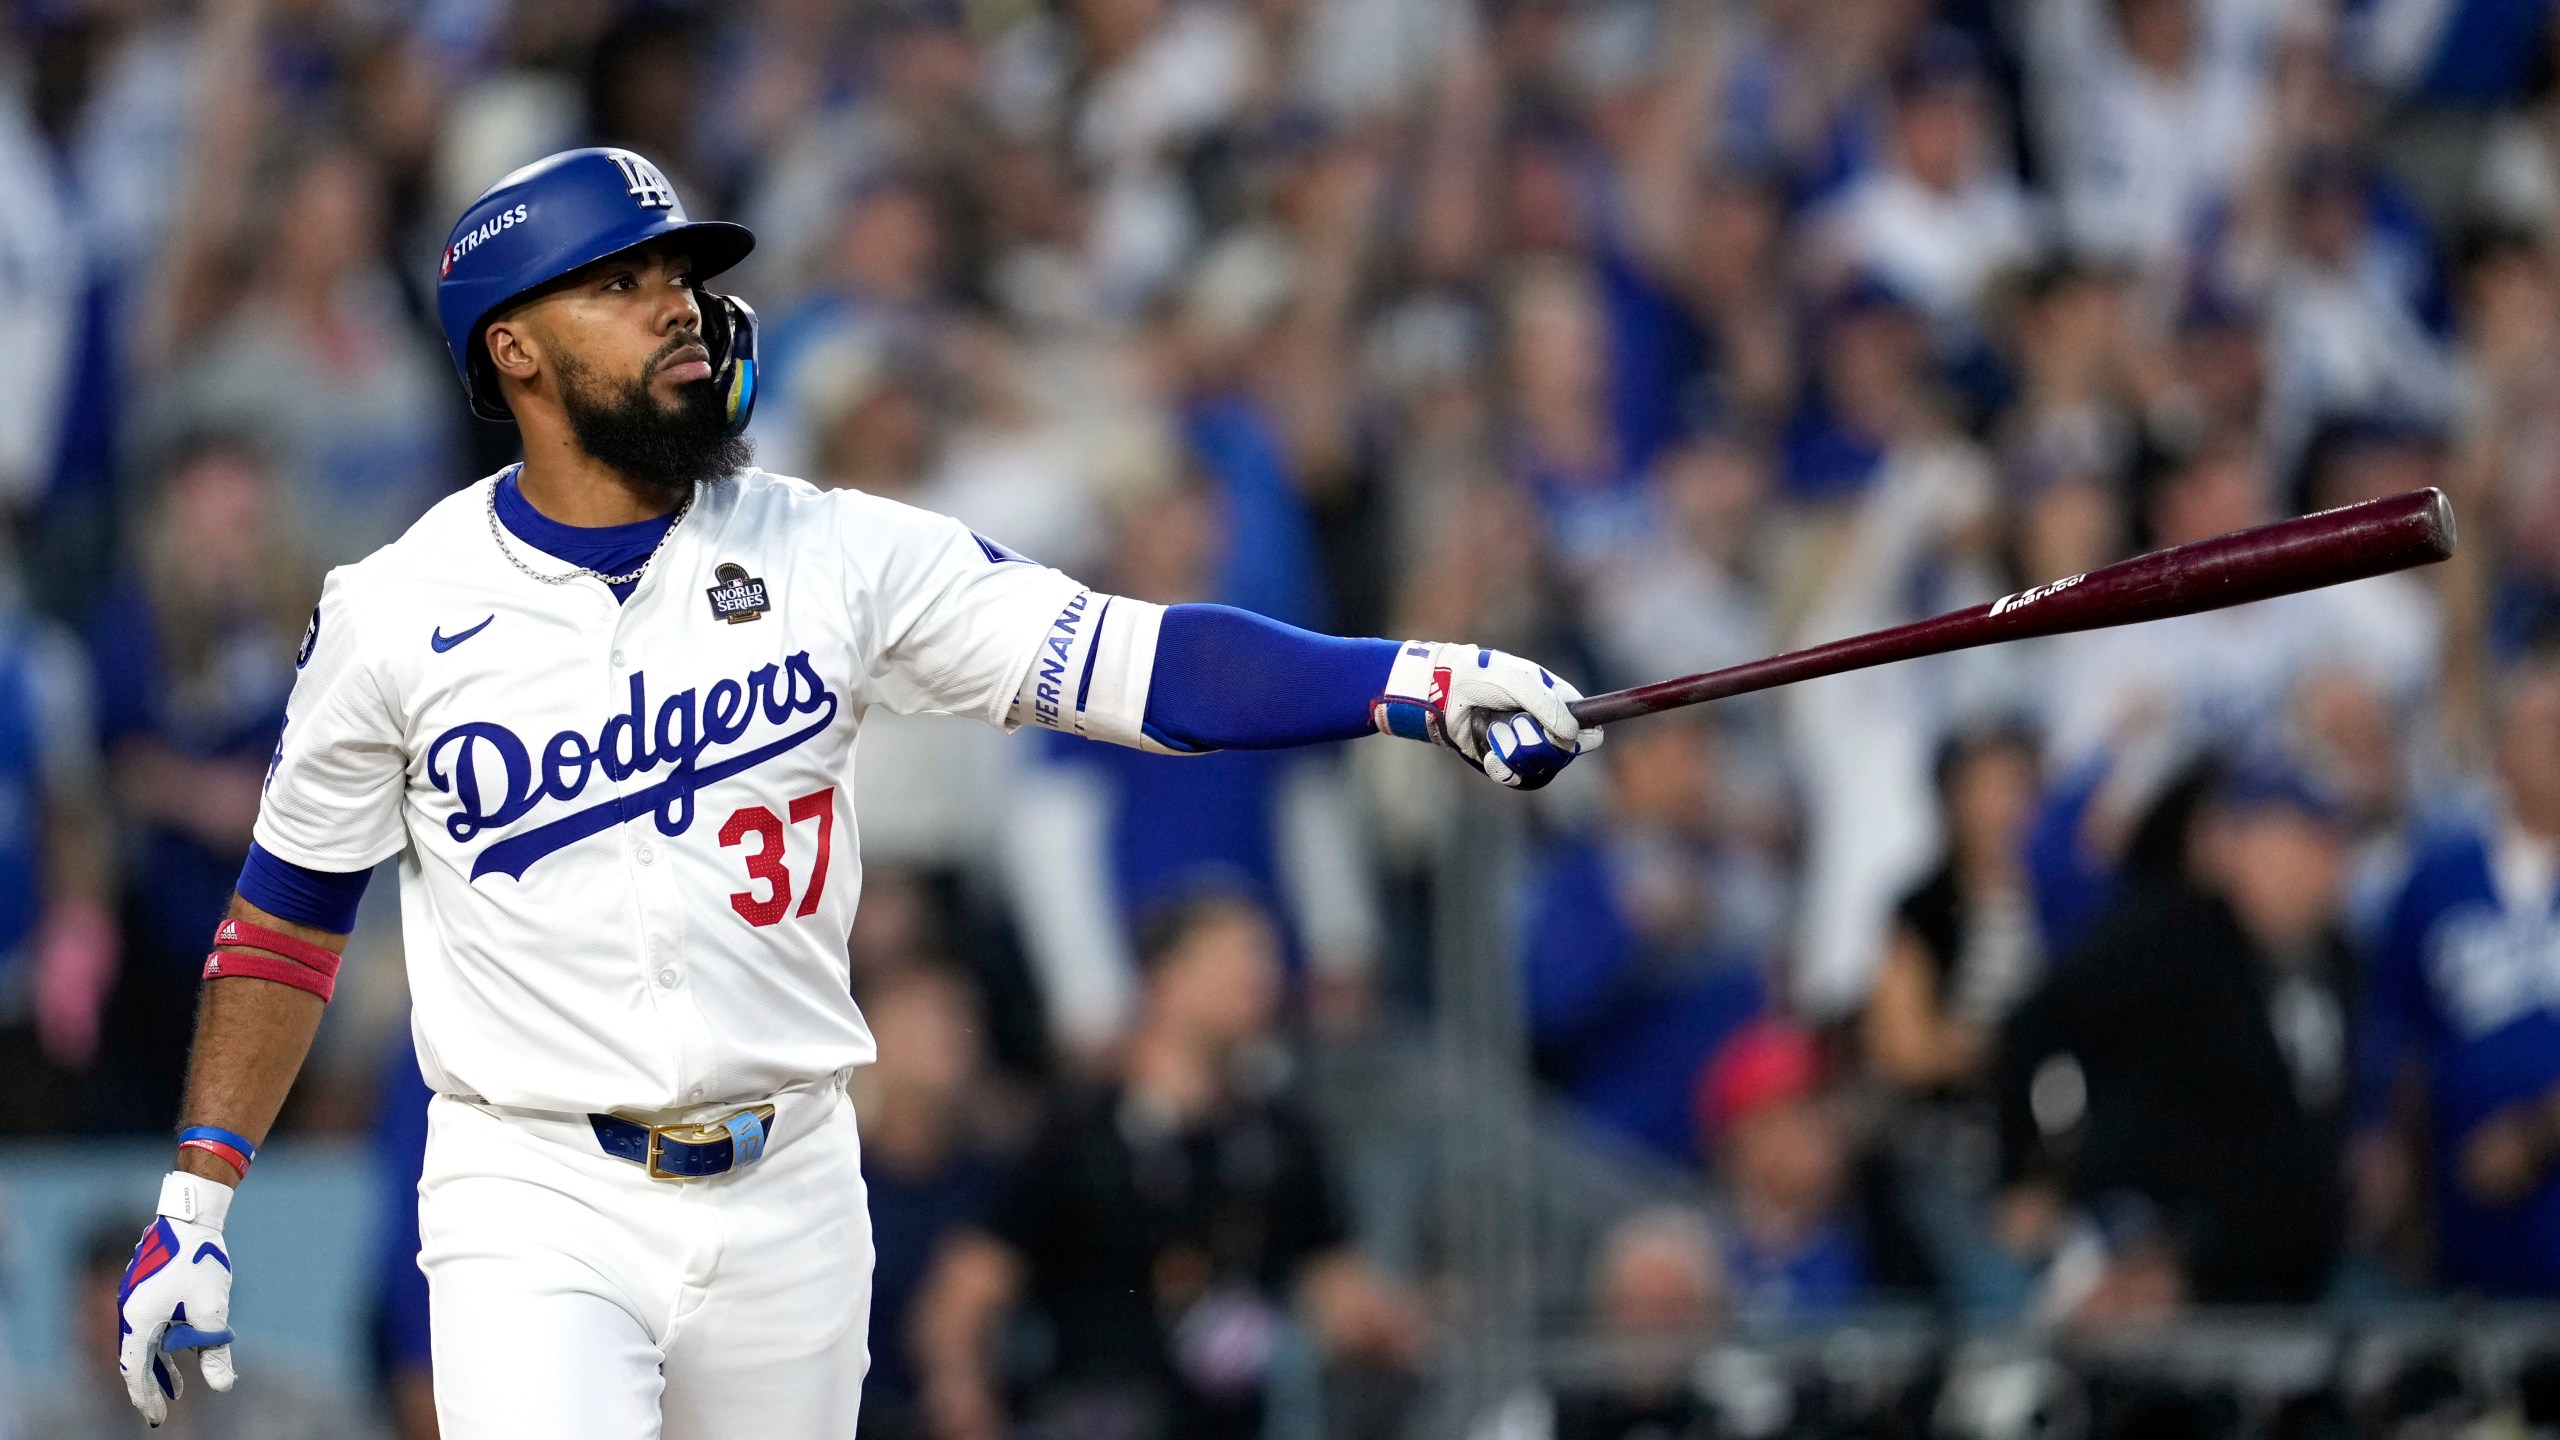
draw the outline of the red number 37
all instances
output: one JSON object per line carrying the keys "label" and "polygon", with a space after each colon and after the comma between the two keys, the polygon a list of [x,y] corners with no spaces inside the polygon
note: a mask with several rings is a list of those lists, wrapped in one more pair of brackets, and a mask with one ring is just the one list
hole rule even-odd
{"label": "red number 37", "polygon": [[[792,875],[785,861],[787,831],[783,820],[767,807],[759,805],[740,809],[727,818],[717,835],[722,848],[739,846],[752,834],[759,846],[744,857],[748,879],[768,887],[761,896],[753,888],[730,894],[731,906],[754,927],[775,925],[790,907],[793,894]],[[814,820],[817,825],[817,863],[795,915],[808,916],[817,912],[831,863],[834,788],[830,787],[795,798],[787,805],[791,824]]]}

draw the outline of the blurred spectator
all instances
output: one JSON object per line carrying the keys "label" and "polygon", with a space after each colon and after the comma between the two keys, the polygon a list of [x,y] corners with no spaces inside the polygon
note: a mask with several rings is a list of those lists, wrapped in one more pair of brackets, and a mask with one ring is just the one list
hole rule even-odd
{"label": "blurred spectator", "polygon": [[1723,1260],[1736,1315],[1746,1323],[1794,1328],[1836,1320],[1864,1296],[1867,1277],[1865,1246],[1842,1209],[1848,1145],[1817,1038],[1786,1020],[1763,1020],[1732,1035],[1698,1076],[1694,1105],[1702,1145],[1709,1157],[1721,1208]]}
{"label": "blurred spectator", "polygon": [[[813,260],[814,272],[798,303],[775,311],[762,347],[768,391],[760,400],[756,433],[764,460],[794,474],[813,468],[802,437],[815,434],[809,407],[828,408],[828,389],[843,382],[828,370],[849,362],[829,352],[848,343],[870,348],[930,345],[941,317],[945,232],[936,198],[914,175],[891,171],[849,179],[836,208],[834,227]],[[818,391],[803,395],[803,379],[815,381]]]}
{"label": "blurred spectator", "polygon": [[1556,555],[1570,568],[1588,567],[1605,552],[1638,539],[1647,521],[1639,478],[1611,416],[1605,318],[1590,275],[1579,267],[1553,260],[1526,268],[1507,294],[1504,349],[1510,473],[1535,497]]}
{"label": "blurred spectator", "polygon": [[2079,954],[2056,969],[2020,1005],[2002,1032],[1993,1080],[2000,1113],[2003,1176],[2015,1187],[2003,1218],[2013,1244],[2052,1239],[2051,1205],[2063,1197],[2107,1225],[2118,1271],[2101,1277],[2100,1296],[2129,1289],[2208,1302],[2311,1302],[2326,1289],[2347,1223],[2341,1170],[2351,1063],[2349,1023],[2360,993],[2356,967],[2339,933],[2347,843],[2336,803],[2293,768],[2259,761],[2221,780],[2185,843],[2185,870],[2134,885]]}
{"label": "blurred spectator", "polygon": [[1995,436],[2011,473],[2030,480],[2051,480],[2086,476],[2113,483],[2131,471],[2140,439],[2140,404],[2159,364],[2128,312],[2127,284],[2122,276],[2075,262],[2054,262],[2037,268],[2020,286],[2006,334],[2017,391],[1996,423]]}
{"label": "blurred spectator", "polygon": [[[48,1440],[106,1440],[133,1435],[136,1421],[117,1368],[119,1318],[116,1301],[121,1277],[147,1224],[146,1217],[117,1213],[98,1217],[82,1234],[69,1298],[72,1310],[58,1319],[77,1361],[73,1383],[60,1387],[54,1403],[34,1416],[29,1434]],[[195,1396],[198,1402],[172,1414],[156,1434],[205,1440],[358,1440],[373,1433],[373,1427],[343,1407],[297,1386],[281,1364],[271,1371],[246,1371],[228,1396]],[[202,1389],[201,1381],[190,1378],[190,1390]]]}
{"label": "blurred spectator", "polygon": [[[2070,765],[2115,742],[2130,723],[2151,716],[2188,744],[2245,746],[2276,735],[2285,704],[2307,672],[2333,663],[2360,675],[2396,706],[2411,708],[2435,676],[2439,653],[2423,581],[2394,577],[2176,619],[2067,637],[2053,646],[2055,684],[2040,696],[2055,757]],[[2143,512],[2153,546],[2181,545],[2267,522],[2276,509],[2273,484],[2252,442],[2240,435],[2223,435],[2208,442],[2154,483]]]}
{"label": "blurred spectator", "polygon": [[896,971],[864,989],[859,999],[879,1047],[879,1060],[855,1077],[856,1106],[863,1133],[863,1166],[877,1259],[873,1276],[872,1366],[863,1383],[863,1425],[866,1434],[921,1437],[931,1433],[920,1400],[913,1344],[919,1294],[948,1237],[982,1226],[1000,1181],[1000,1163],[980,1134],[985,1058],[976,1027],[976,1001],[962,977],[936,965]]}
{"label": "blurred spectator", "polygon": [[1763,448],[1735,434],[1714,434],[1681,444],[1658,457],[1647,533],[1611,560],[1592,580],[1590,606],[1596,642],[1612,675],[1642,681],[1663,675],[1700,672],[1760,657],[1774,651],[1772,619],[1764,598],[1766,559],[1755,551],[1768,535],[1767,514],[1771,488],[1770,459]]}
{"label": "blurred spectator", "polygon": [[1185,446],[1223,514],[1223,541],[1212,575],[1217,599],[1307,628],[1326,628],[1326,600],[1308,497],[1320,478],[1307,465],[1310,450],[1328,447],[1321,399],[1291,390],[1272,351],[1292,290],[1304,282],[1292,253],[1249,234],[1232,237],[1204,256],[1167,336],[1160,341],[1172,351],[1173,394]]}
{"label": "blurred spectator", "polygon": [[2208,273],[2210,283],[2265,301],[2272,363],[2266,438],[2277,463],[2290,465],[2322,419],[2355,411],[2440,420],[2451,406],[2451,374],[2433,322],[2441,318],[2442,297],[2433,244],[2406,194],[2357,154],[2357,104],[2327,38],[2306,29],[2288,36],[2276,54],[2268,138],[2231,209]]}
{"label": "blurred spectator", "polygon": [[929,385],[930,373],[912,352],[858,332],[832,339],[802,361],[799,408],[809,427],[808,472],[815,482],[830,488],[847,488],[914,503],[935,458],[938,419]]}
{"label": "blurred spectator", "polygon": [[2250,300],[2208,285],[2179,307],[2169,335],[2166,372],[2148,389],[2146,418],[2154,440],[2169,455],[2190,456],[2216,436],[2258,434],[2265,408],[2269,364],[2263,314]]}
{"label": "blurred spectator", "polygon": [[1714,1236],[1702,1218],[1688,1210],[1668,1207],[1640,1211],[1615,1224],[1604,1237],[1591,1267],[1590,1302],[1597,1331],[1620,1347],[1614,1385],[1582,1391],[1568,1390],[1556,1397],[1552,1440],[1703,1440],[1718,1433],[1718,1417],[1690,1381],[1685,1362],[1698,1344],[1721,1328],[1726,1302],[1721,1264]]}
{"label": "blurred spectator", "polygon": [[187,302],[202,310],[147,421],[151,448],[166,454],[173,438],[206,429],[246,432],[268,449],[278,465],[279,494],[259,533],[328,564],[353,561],[396,536],[430,503],[462,482],[450,372],[403,317],[398,283],[380,260],[386,246],[381,173],[364,149],[339,143],[313,145],[271,186],[240,256],[217,249],[224,236],[195,236]]}
{"label": "blurred spectator", "polygon": [[2267,104],[2263,25],[2232,18],[2254,7],[2218,0],[2050,0],[2027,10],[2041,140],[2055,174],[2064,231],[2078,253],[2128,261],[2174,283],[2202,220],[2234,191],[2257,152]]}
{"label": "blurred spectator", "polygon": [[2501,1295],[2560,1295],[2560,1022],[2560,995],[2549,979],[2560,927],[2554,919],[2555,878],[2560,876],[2560,658],[2540,651],[2504,679],[2498,705],[2497,764],[2500,803],[2492,814],[2434,835],[2419,849],[2390,917],[2372,999],[2377,1068],[2387,1083],[2406,1069],[2425,1092],[2424,1159],[2443,1279],[2456,1286]]}
{"label": "blurred spectator", "polygon": [[89,617],[88,640],[98,663],[100,731],[112,765],[138,883],[128,893],[127,955],[109,1019],[119,1042],[109,1050],[105,1122],[128,1128],[158,1128],[173,1115],[189,1040],[203,952],[245,859],[268,760],[275,746],[317,584],[298,561],[275,476],[261,453],[236,440],[208,437],[179,455],[154,494],[135,541],[133,563],[110,584]]}
{"label": "blurred spectator", "polygon": [[1585,1117],[1676,1162],[1694,1155],[1695,1133],[1687,1083],[1727,1037],[1764,1008],[1764,970],[1779,941],[1786,901],[1782,875],[1730,813],[1740,807],[1724,791],[1722,739],[1692,710],[1665,715],[1615,734],[1603,750],[1610,782],[1610,808],[1592,833],[1560,839],[1542,857],[1527,882],[1521,933],[1526,1011],[1541,1073],[1572,1099]]}
{"label": "blurred spectator", "polygon": [[2441,105],[2475,110],[2520,99],[2533,78],[2536,53],[2548,33],[2551,8],[2546,0],[2451,0],[2419,5],[2407,0],[2382,0],[2365,8],[2357,31],[2365,73],[2386,87]]}
{"label": "blurred spectator", "polygon": [[1993,728],[1960,734],[1943,747],[1936,767],[1946,858],[1898,906],[1884,961],[1860,1026],[1866,1064],[1894,1098],[1882,1125],[1897,1210],[1924,1247],[1939,1293],[1968,1312],[2003,1316],[2025,1300],[2027,1273],[1992,1237],[1989,1219],[1998,1166],[1998,1136],[1989,1093],[1992,1047],[2009,1012],[2039,980],[2044,966],[2023,856],[2024,833],[2040,785],[2034,737],[2016,729]]}
{"label": "blurred spectator", "polygon": [[97,801],[103,778],[95,738],[95,699],[88,657],[67,630],[35,613],[14,577],[0,576],[0,1127],[18,1131],[62,1129],[76,1119],[75,1075],[94,1060],[100,1041],[101,1008],[115,979],[120,945],[113,910],[112,830]]}
{"label": "blurred spectator", "polygon": [[[1367,1012],[1380,929],[1374,892],[1343,771],[1328,751],[1227,751],[1195,756],[1162,756],[1060,736],[1042,736],[1037,759],[1015,790],[1023,818],[1002,833],[1011,887],[1057,1043],[1064,1054],[1089,1066],[1100,1059],[1129,1020],[1135,918],[1204,887],[1236,890],[1280,916],[1292,972],[1307,979],[1306,999],[1321,1021],[1350,1024]],[[1105,583],[1111,592],[1164,604],[1211,598],[1209,569],[1227,531],[1224,512],[1204,487],[1184,487],[1127,516]]]}
{"label": "blurred spectator", "polygon": [[[1793,644],[1817,643],[1881,628],[1997,594],[1990,521],[1999,498],[1986,452],[1951,427],[1926,390],[1911,317],[1890,294],[1863,287],[1837,301],[1823,352],[1822,404],[1839,425],[1812,406],[1789,439],[1790,485],[1801,499],[1853,502],[1803,507],[1784,585],[1806,596],[1799,619],[1782,637]],[[1789,687],[1778,701],[1789,759],[1802,787],[1805,832],[1795,997],[1812,1014],[1836,1017],[1862,1004],[1878,955],[1877,942],[1901,889],[1930,859],[1932,813],[1928,769],[1932,746],[1963,698],[1951,680],[1963,661],[1878,667]]]}
{"label": "blurred spectator", "polygon": [[[920,504],[955,515],[998,542],[1073,573],[1090,573],[1108,558],[1112,501],[1126,503],[1162,483],[1178,462],[1169,429],[1150,411],[1117,397],[1101,402],[1101,416],[1078,416],[1062,357],[1027,346],[994,325],[963,322],[950,327],[939,355],[931,358],[892,349],[888,358],[903,374],[884,395],[888,412],[865,422],[887,421],[889,433],[869,437],[875,468],[893,465],[920,440],[934,452]],[[938,433],[906,438],[895,431],[902,383],[907,406],[939,402]]]}
{"label": "blurred spectator", "polygon": [[1855,495],[1873,483],[1896,441],[1918,438],[1933,419],[1926,390],[1929,371],[1924,339],[1907,296],[1869,277],[1853,283],[1828,299],[1812,328],[1814,373],[1784,436],[1783,476],[1788,497],[1802,501],[1827,501]]}
{"label": "blurred spectator", "polygon": [[1661,54],[1641,123],[1624,143],[1616,203],[1623,211],[1623,254],[1603,253],[1603,272],[1618,319],[1613,364],[1617,411],[1635,463],[1649,463],[1662,444],[1704,420],[1729,427],[1769,429],[1783,421],[1794,399],[1797,342],[1784,247],[1789,219],[1783,178],[1763,158],[1734,153],[1733,117],[1716,111],[1731,92],[1742,39],[1710,13],[1673,9],[1653,21]]}
{"label": "blurred spectator", "polygon": [[380,1195],[380,1229],[374,1260],[369,1324],[376,1383],[392,1425],[394,1440],[438,1440],[433,1394],[427,1282],[418,1262],[421,1245],[416,1199],[427,1144],[429,1103],[433,1094],[423,1078],[408,1028],[403,1024],[381,1067],[371,1140],[371,1160]]}
{"label": "blurred spectator", "polygon": [[2526,232],[2490,232],[2476,237],[2465,259],[2460,285],[2464,329],[2470,339],[2465,410],[2459,425],[2453,492],[2465,498],[2467,517],[2480,517],[2467,538],[2472,552],[2464,561],[2488,590],[2485,622],[2500,650],[2510,654],[2560,611],[2560,294],[2546,247]]}
{"label": "blurred spectator", "polygon": [[1841,263],[1873,274],[1913,301],[1930,322],[1942,350],[1951,355],[1978,339],[1984,288],[1996,273],[2031,258],[2040,243],[2040,224],[2028,197],[1995,157],[1993,128],[1981,57],[1970,40],[1951,30],[1924,37],[1894,74],[1888,140],[1880,165],[1841,194],[1828,221]]}
{"label": "blurred spectator", "polygon": [[1145,989],[1114,1080],[1094,1092],[1068,1096],[1001,1193],[984,1226],[950,1238],[919,1299],[915,1332],[926,1412],[944,1440],[970,1440],[1007,1433],[1006,1374],[997,1367],[997,1337],[1007,1312],[1025,1303],[1045,1322],[1049,1363],[1026,1387],[1021,1412],[1035,1424],[1093,1437],[1233,1437],[1259,1434],[1266,1389],[1286,1350],[1294,1314],[1302,1314],[1320,1351],[1344,1363],[1402,1368],[1416,1359],[1420,1333],[1412,1303],[1348,1247],[1319,1139],[1286,1096],[1274,1037],[1283,976],[1271,921],[1249,903],[1212,896],[1173,907],[1152,921],[1140,950]]}
{"label": "blurred spectator", "polygon": [[[0,229],[0,352],[13,356],[14,396],[0,411],[0,506],[21,514],[42,499],[52,481],[78,360],[84,304],[84,234],[62,164],[37,127],[29,102],[27,78],[15,65],[0,87],[0,184],[13,199]],[[12,16],[11,28],[25,22]]]}

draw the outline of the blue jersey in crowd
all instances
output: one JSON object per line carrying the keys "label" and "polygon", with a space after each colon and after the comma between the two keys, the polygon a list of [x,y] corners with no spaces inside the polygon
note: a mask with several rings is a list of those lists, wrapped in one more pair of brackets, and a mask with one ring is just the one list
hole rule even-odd
{"label": "blue jersey in crowd", "polygon": [[1767,1251],[1751,1243],[1736,1224],[1724,1226],[1723,1258],[1734,1310],[1750,1324],[1804,1326],[1836,1322],[1864,1296],[1867,1267],[1864,1249],[1848,1226],[1836,1220],[1823,1223],[1790,1252]]}
{"label": "blue jersey in crowd", "polygon": [[429,1132],[429,1106],[434,1094],[422,1076],[408,1026],[403,1023],[386,1052],[369,1148],[381,1205],[375,1257],[370,1335],[375,1363],[385,1379],[401,1371],[427,1372],[431,1361],[428,1284],[418,1262],[421,1240],[417,1195]]}
{"label": "blue jersey in crowd", "polygon": [[28,665],[32,654],[27,627],[0,627],[0,960],[20,955],[32,937],[41,912],[43,827],[45,793],[40,712],[35,680]]}
{"label": "blue jersey in crowd", "polygon": [[2508,909],[2492,876],[2493,834],[2468,827],[2443,835],[2420,850],[2392,913],[2373,993],[2374,1048],[2385,1067],[2413,1059],[2423,1067],[2432,1108],[2433,1163],[2443,1279],[2492,1294],[2560,1294],[2560,1172],[2546,1174],[2537,1188],[2516,1205],[2492,1209],[2475,1202],[2459,1185],[2457,1160],[2462,1144],[2480,1122],[2506,1105],[2546,1094],[2560,1084],[2560,908],[2548,903],[2528,913]]}
{"label": "blue jersey in crowd", "polygon": [[1568,839],[1551,848],[1526,885],[1521,929],[1524,1000],[1541,1070],[1591,1118],[1675,1164],[1694,1164],[1698,1154],[1692,1099],[1699,1073],[1719,1045],[1766,1006],[1765,988],[1755,957],[1707,952],[1665,953],[1643,936],[1621,902],[1606,848],[1588,839]]}
{"label": "blue jersey in crowd", "polygon": [[1133,930],[1152,911],[1205,889],[1231,890],[1269,909],[1287,939],[1295,935],[1280,876],[1278,823],[1282,790],[1293,767],[1306,763],[1304,751],[1231,750],[1195,756],[1163,756],[1042,732],[1049,761],[1078,767],[1102,780],[1108,795],[1108,856],[1115,899]]}
{"label": "blue jersey in crowd", "polygon": [[[290,651],[247,623],[229,627],[212,648],[217,656],[198,683],[179,687],[168,678],[165,628],[140,577],[127,575],[108,585],[91,616],[87,637],[98,675],[98,732],[105,747],[129,740],[157,741],[186,758],[263,764],[275,749],[293,676]],[[137,837],[139,853],[133,873],[150,877],[131,897],[142,963],[169,967],[192,983],[209,932],[228,905],[247,848],[216,847],[167,825],[151,825]]]}

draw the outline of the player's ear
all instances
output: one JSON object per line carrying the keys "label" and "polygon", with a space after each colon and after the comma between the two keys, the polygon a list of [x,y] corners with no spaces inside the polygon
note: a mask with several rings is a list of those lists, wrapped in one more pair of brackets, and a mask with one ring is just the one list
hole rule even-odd
{"label": "player's ear", "polygon": [[540,344],[520,315],[496,319],[484,330],[484,340],[493,368],[502,376],[530,384],[540,368]]}

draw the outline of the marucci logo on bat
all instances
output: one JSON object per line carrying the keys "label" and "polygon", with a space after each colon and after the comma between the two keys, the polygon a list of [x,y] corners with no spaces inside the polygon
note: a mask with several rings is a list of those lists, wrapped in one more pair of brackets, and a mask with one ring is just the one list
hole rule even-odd
{"label": "marucci logo on bat", "polygon": [[1992,604],[1988,613],[1992,616],[2008,614],[2080,584],[2086,575],[2073,575],[2049,583],[2003,597]]}

